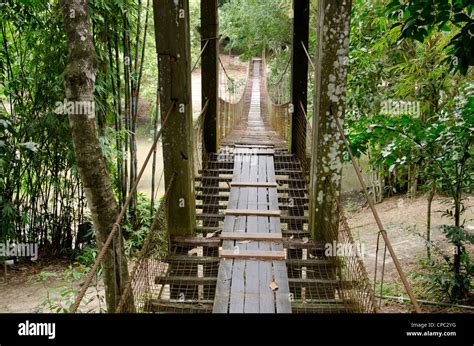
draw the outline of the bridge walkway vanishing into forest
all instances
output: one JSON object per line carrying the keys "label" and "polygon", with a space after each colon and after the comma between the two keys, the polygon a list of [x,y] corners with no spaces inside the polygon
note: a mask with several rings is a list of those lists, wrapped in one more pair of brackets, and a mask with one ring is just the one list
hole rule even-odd
{"label": "bridge walkway vanishing into forest", "polygon": [[196,230],[199,236],[171,238],[172,254],[167,260],[166,270],[155,278],[157,297],[145,302],[145,310],[156,312],[275,313],[306,312],[350,312],[358,310],[357,303],[348,298],[344,299],[342,290],[352,289],[347,283],[337,279],[337,262],[324,256],[323,244],[311,240],[308,228],[308,200],[304,173],[297,159],[287,151],[287,144],[270,125],[262,113],[268,95],[262,82],[262,60],[253,58],[251,69],[254,74],[247,86],[246,96],[249,112],[223,141],[219,152],[211,156],[207,166],[196,180],[198,209],[203,211],[197,214],[199,225]]}

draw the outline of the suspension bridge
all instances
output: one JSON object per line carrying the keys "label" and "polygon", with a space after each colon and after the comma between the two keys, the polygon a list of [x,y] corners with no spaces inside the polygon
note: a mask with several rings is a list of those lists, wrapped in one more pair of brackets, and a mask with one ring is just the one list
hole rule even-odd
{"label": "suspension bridge", "polygon": [[[249,60],[245,86],[229,90],[228,83],[233,83],[218,57],[217,6],[215,1],[203,1],[201,5],[201,21],[202,49],[200,55],[202,70],[202,110],[197,119],[193,119],[191,108],[189,30],[187,1],[182,1],[177,8],[172,2],[157,0],[155,4],[155,27],[160,79],[161,130],[156,134],[154,143],[112,231],[86,281],[73,309],[77,310],[97,269],[120,230],[120,223],[144,170],[157,146],[158,140],[162,140],[166,190],[138,258],[134,262],[127,282],[119,282],[118,312],[269,313],[369,313],[377,311],[375,294],[377,277],[370,283],[361,255],[356,253],[346,256],[328,255],[326,245],[334,242],[357,248],[339,202],[338,187],[328,175],[325,191],[316,191],[313,171],[320,162],[312,124],[307,115],[307,90],[309,65],[314,66],[308,50],[309,1],[294,1],[293,8],[295,17],[290,78],[280,78],[274,86],[268,83],[265,53]],[[391,256],[416,312],[419,309],[355,163],[351,156],[355,168],[380,230],[381,248]],[[349,150],[340,122],[335,118],[332,127],[318,127],[319,137],[340,138]],[[225,77],[226,91],[221,91],[219,75]],[[319,207],[326,201],[325,211],[313,206],[317,199]],[[331,59],[331,49],[327,50],[325,58]],[[328,213],[338,222],[328,222]],[[168,247],[165,253],[159,250],[164,244]],[[330,71],[320,72],[333,76]]]}

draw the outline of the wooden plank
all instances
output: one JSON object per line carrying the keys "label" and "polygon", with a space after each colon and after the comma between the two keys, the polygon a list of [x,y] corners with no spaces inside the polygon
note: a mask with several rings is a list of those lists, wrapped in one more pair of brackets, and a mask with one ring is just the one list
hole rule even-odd
{"label": "wooden plank", "polygon": [[178,301],[172,302],[168,300],[161,300],[155,299],[146,302],[146,306],[147,312],[168,312],[172,313],[183,312],[204,313],[208,313],[212,311],[212,306],[210,302],[204,302],[200,301],[192,302],[182,302]]}
{"label": "wooden plank", "polygon": [[216,283],[216,277],[207,277],[185,276],[157,276],[155,279],[155,284],[175,284],[184,286],[191,285],[208,285]]}
{"label": "wooden plank", "polygon": [[[247,260],[245,270],[245,290],[244,313],[259,313],[259,272],[258,261],[254,260]],[[258,172],[258,166],[259,156],[252,156],[250,164],[250,181],[257,182]],[[248,204],[247,208],[256,208],[258,203],[257,198],[257,188],[249,188]],[[247,222],[246,229],[256,229],[258,226],[256,216],[247,216]],[[247,244],[247,251],[254,250],[258,250],[258,242],[251,242]],[[237,235],[242,233],[233,232]]]}
{"label": "wooden plank", "polygon": [[[277,313],[292,313],[291,304],[287,270],[285,262],[281,261],[273,261],[274,274],[274,278],[279,288],[276,293],[276,309]],[[274,181],[275,179],[273,158],[271,156],[267,162],[267,171],[268,181]],[[270,221],[270,231],[281,235],[281,225],[279,219],[271,218]],[[278,197],[274,190],[269,190],[269,202],[272,209],[278,208]],[[271,244],[272,250],[283,250],[282,244]]]}
{"label": "wooden plank", "polygon": [[[307,188],[294,188],[282,187],[278,187],[277,192],[280,193],[287,193],[291,191],[302,192],[306,193],[307,192]],[[230,186],[224,187],[226,186],[221,186],[217,188],[212,188],[213,192],[229,192],[230,190]],[[206,191],[210,189],[208,187],[198,186],[195,187],[195,188],[196,191]]]}
{"label": "wooden plank", "polygon": [[[213,313],[227,313],[229,308],[231,279],[232,277],[233,260],[229,259],[230,260],[220,261],[219,265],[217,282],[214,302],[213,309]],[[229,196],[228,206],[235,209],[238,205],[239,195],[240,189],[232,189]],[[236,216],[227,216],[224,220],[223,231],[232,231],[236,220]],[[239,157],[235,158],[233,170],[236,176],[241,170],[242,161]],[[225,248],[232,248],[234,241],[224,241],[222,246]]]}
{"label": "wooden plank", "polygon": [[[238,251],[225,249],[221,249],[218,255],[222,258],[243,259],[248,259],[271,260],[285,260],[285,251],[278,251],[248,250],[240,250]],[[235,269],[235,263],[234,265],[234,271]]]}
{"label": "wooden plank", "polygon": [[235,154],[248,155],[252,156],[255,155],[275,155],[275,153],[273,149],[259,149],[251,150],[239,149],[238,151],[236,150]]}
{"label": "wooden plank", "polygon": [[278,184],[276,182],[272,183],[266,182],[230,182],[230,186],[233,187],[263,187],[274,188],[278,187]]}
{"label": "wooden plank", "polygon": [[[273,280],[272,261],[260,261],[259,264],[260,286],[260,311],[263,313],[275,313],[275,295],[270,286]],[[268,156],[260,157],[259,166],[259,175],[258,180],[261,182],[267,182],[267,164]],[[258,188],[258,198],[259,204],[258,209],[263,210],[268,210],[269,206],[262,203],[268,200],[269,189],[262,188]],[[275,236],[275,235],[269,233],[269,222],[267,217],[258,217],[258,231],[262,233],[262,235]],[[259,242],[259,250],[264,251],[270,251],[271,249],[269,242]]]}
{"label": "wooden plank", "polygon": [[[244,302],[243,298],[245,293],[245,270],[246,260],[234,260],[230,293],[230,298],[229,313],[244,313]],[[235,178],[238,181],[248,181],[250,176],[250,161],[246,159],[242,156],[238,155],[240,160],[242,161],[242,168],[240,174],[238,172]],[[238,189],[240,193],[239,195],[238,208],[243,209],[247,208],[248,202],[248,188],[244,188],[242,189]],[[234,231],[242,232],[246,229],[247,217],[244,215],[238,215],[237,221],[234,225]],[[239,244],[238,249],[241,251],[246,249],[246,244]],[[235,248],[226,251],[234,252]],[[234,242],[234,247],[236,246]]]}
{"label": "wooden plank", "polygon": [[237,142],[233,145],[237,148],[263,148],[265,149],[270,148],[274,148],[274,144],[263,145],[257,144],[252,144],[248,143],[246,144],[242,144],[241,142]]}
{"label": "wooden plank", "polygon": [[[232,240],[249,240],[272,241],[282,241],[283,239],[281,234],[277,234],[265,233],[261,232],[248,232],[244,233],[230,232],[223,232],[219,235],[221,239]],[[268,227],[266,231],[268,232]]]}
{"label": "wooden plank", "polygon": [[219,265],[215,296],[214,301],[213,309],[213,313],[227,313],[228,311],[230,295],[230,279],[232,275],[233,260],[226,260],[224,261],[220,261]]}
{"label": "wooden plank", "polygon": [[216,238],[193,237],[192,237],[175,236],[170,239],[173,244],[183,245],[196,246],[212,247],[216,247],[220,246],[220,239]]}
{"label": "wooden plank", "polygon": [[281,211],[279,210],[265,210],[245,209],[228,209],[224,211],[225,215],[247,216],[261,216],[276,217],[280,217],[281,215]]}
{"label": "wooden plank", "polygon": [[[301,221],[305,223],[309,222],[308,221],[308,216],[298,216],[280,215],[281,224],[282,223],[288,223],[294,221]],[[196,215],[197,219],[200,220],[204,220],[208,218],[213,218],[220,219],[224,220],[225,216],[224,214],[203,214],[201,213]],[[278,217],[278,215],[254,215],[257,216],[263,216]],[[238,215],[232,215],[235,216],[241,216],[243,215],[239,213]]]}
{"label": "wooden plank", "polygon": [[176,255],[165,259],[164,262],[168,263],[177,264],[181,264],[183,263],[196,265],[201,264],[214,264],[220,261],[217,257],[212,257],[208,256],[204,257],[194,256]]}

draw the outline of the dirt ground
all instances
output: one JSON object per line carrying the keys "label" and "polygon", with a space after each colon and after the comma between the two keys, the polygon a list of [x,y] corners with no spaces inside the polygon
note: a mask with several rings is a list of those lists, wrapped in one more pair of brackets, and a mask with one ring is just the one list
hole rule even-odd
{"label": "dirt ground", "polygon": [[[62,306],[67,309],[72,302],[74,295],[70,294],[66,294],[68,290],[78,291],[82,285],[83,279],[71,279],[63,274],[69,269],[69,263],[59,260],[52,263],[37,262],[26,265],[21,265],[9,267],[7,271],[7,282],[0,278],[0,313],[60,312],[65,312],[56,310]],[[105,310],[105,304],[99,296],[103,297],[104,289],[102,282],[99,280],[97,284],[93,283],[86,293],[84,300],[79,309],[80,312],[99,312]]]}
{"label": "dirt ground", "polygon": [[[388,235],[389,239],[396,254],[401,262],[408,265],[416,263],[417,257],[425,252],[426,246],[424,239],[426,232],[426,216],[427,200],[422,196],[412,200],[399,196],[385,198],[383,202],[375,206]],[[354,238],[361,241],[364,245],[366,255],[364,259],[369,275],[373,276],[375,269],[375,263],[378,229],[371,211],[367,206],[356,205],[349,203],[346,207],[346,215]],[[452,221],[442,216],[442,212],[448,208],[444,203],[449,199],[437,196],[434,200],[432,205],[431,234],[431,240],[446,246],[445,238],[441,231],[440,227],[445,224],[451,224]],[[473,220],[474,216],[474,197],[468,197],[465,202],[467,210],[463,216],[468,228],[474,226]],[[385,270],[391,277],[395,273],[396,269],[391,258],[387,255]],[[382,269],[382,262],[379,258],[378,270]],[[382,239],[379,244],[383,246]]]}
{"label": "dirt ground", "polygon": [[[385,198],[383,202],[375,206],[379,214],[395,253],[401,264],[402,269],[407,276],[409,281],[413,284],[412,274],[423,272],[419,260],[426,255],[426,244],[423,237],[426,233],[426,217],[427,201],[423,195],[412,200],[400,195],[389,198]],[[371,211],[368,206],[362,203],[360,198],[355,198],[346,202],[346,215],[354,238],[364,245],[365,254],[363,259],[368,273],[369,279],[373,282],[376,267],[379,281],[383,267],[383,241],[380,236],[379,258],[375,267],[378,229]],[[450,246],[441,230],[441,225],[452,224],[452,220],[448,219],[441,214],[447,209],[448,198],[436,196],[432,204],[431,238],[438,246],[450,252]],[[385,264],[384,285],[384,295],[407,296],[393,261],[387,251]],[[471,195],[465,201],[466,211],[462,217],[466,220],[465,227],[474,233],[474,199]],[[387,312],[410,311],[410,305],[406,302],[401,304],[397,301],[383,300],[382,311]],[[423,305],[423,311],[430,312],[474,312],[474,310],[448,308],[439,306]],[[471,258],[474,257],[474,247],[470,246],[468,248]],[[427,290],[422,287],[414,287],[415,293],[418,289],[423,292]]]}
{"label": "dirt ground", "polygon": [[[40,263],[9,268],[7,283],[3,282],[0,275],[0,313],[4,312],[17,313],[38,311],[38,306],[48,298],[48,292],[52,301],[58,297],[58,287],[62,290],[71,286],[76,289],[81,285],[81,280],[64,280],[63,273],[68,267],[68,263],[64,262],[51,263]],[[411,273],[420,270],[417,259],[425,253],[424,240],[416,232],[424,232],[426,220],[426,199],[422,196],[412,200],[400,196],[385,199],[382,203],[377,204],[377,209],[405,273]],[[360,199],[351,199],[346,204],[346,212],[354,237],[365,244],[365,255],[364,259],[369,277],[373,279],[375,264],[375,254],[377,235],[377,228],[370,210],[362,204]],[[440,231],[440,225],[450,222],[442,217],[440,212],[445,208],[442,202],[447,199],[440,197],[436,197],[433,206],[433,239],[443,243],[444,238]],[[384,281],[387,287],[397,290],[406,297],[392,260],[387,255]],[[406,302],[400,302],[396,300],[383,300],[381,312],[410,312],[410,305]],[[92,300],[80,311],[98,311],[104,306],[97,301],[95,288],[91,288],[88,292],[88,297]],[[422,305],[423,312],[474,312],[474,310],[458,309],[440,306]],[[472,226],[474,201],[472,197],[466,200],[466,206],[470,206],[464,216],[467,220],[468,227]],[[49,277],[41,281],[41,273],[45,271],[55,273],[56,277]],[[103,285],[99,282],[97,289],[103,293]],[[40,311],[47,311],[47,307],[43,307]],[[381,262],[378,267],[380,276],[381,268]],[[471,248],[471,257],[474,255]]]}

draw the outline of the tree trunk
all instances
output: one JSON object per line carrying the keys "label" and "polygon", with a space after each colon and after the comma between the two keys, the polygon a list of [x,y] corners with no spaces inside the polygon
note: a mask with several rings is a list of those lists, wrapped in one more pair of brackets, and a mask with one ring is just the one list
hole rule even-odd
{"label": "tree trunk", "polygon": [[337,128],[335,118],[344,119],[346,88],[346,81],[348,66],[348,58],[350,23],[352,3],[350,0],[320,0],[318,12],[318,45],[316,59],[315,93],[314,100],[312,154],[310,192],[310,226],[313,238],[324,241],[331,241],[335,235],[333,231],[338,229],[338,220],[336,199],[341,187],[342,159],[342,147],[343,141]]}
{"label": "tree trunk", "polygon": [[427,258],[431,260],[431,218],[432,204],[435,193],[435,183],[434,181],[431,185],[428,195],[427,212],[427,227],[426,232],[427,252]]}
{"label": "tree trunk", "polygon": [[[107,172],[105,159],[100,148],[95,116],[93,95],[97,69],[97,65],[86,0],[61,0],[64,18],[64,24],[68,39],[69,62],[64,75],[65,92],[68,103],[74,105],[74,109],[68,113],[75,151],[78,171],[82,181],[95,228],[97,242],[100,250],[111,231],[117,215],[117,208],[111,181]],[[128,278],[128,273],[126,261],[123,251],[122,237],[119,232],[111,247],[108,251],[103,262],[103,275],[108,312],[114,312],[120,296],[122,285]]]}
{"label": "tree trunk", "polygon": [[190,62],[189,0],[170,1],[166,0],[154,0],[154,10],[156,49],[158,54],[161,113],[162,123],[169,112],[169,119],[163,129],[163,156],[165,185],[166,189],[173,181],[173,186],[169,189],[168,210],[168,231],[170,235],[175,236],[193,235],[196,224],[196,213],[194,187],[194,142],[191,85]]}

